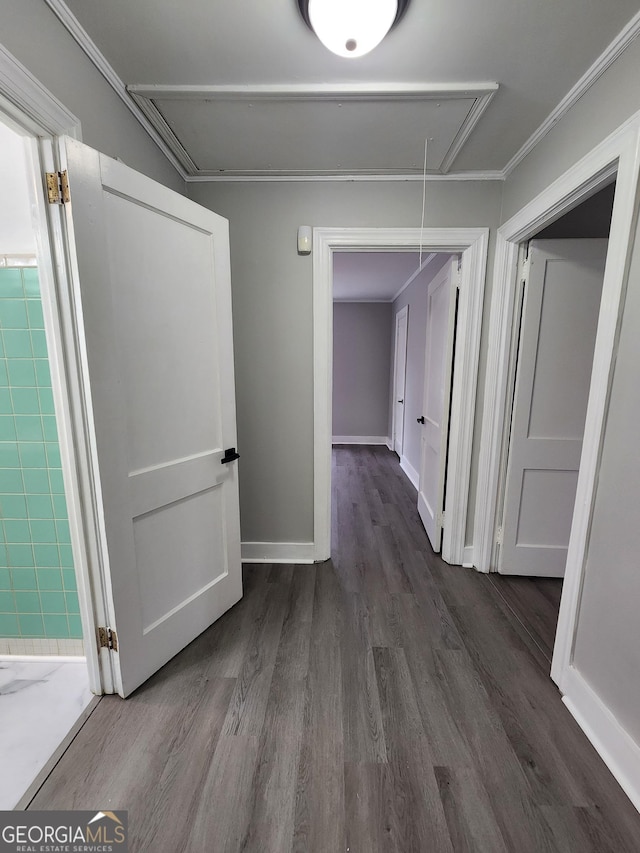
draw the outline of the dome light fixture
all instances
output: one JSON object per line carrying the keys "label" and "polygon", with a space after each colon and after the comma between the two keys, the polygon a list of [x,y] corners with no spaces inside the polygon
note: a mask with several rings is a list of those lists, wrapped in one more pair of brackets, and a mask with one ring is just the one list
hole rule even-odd
{"label": "dome light fixture", "polygon": [[339,56],[347,58],[355,58],[365,55],[375,48],[398,22],[406,10],[409,0],[297,0],[303,18],[319,39],[328,49]]}

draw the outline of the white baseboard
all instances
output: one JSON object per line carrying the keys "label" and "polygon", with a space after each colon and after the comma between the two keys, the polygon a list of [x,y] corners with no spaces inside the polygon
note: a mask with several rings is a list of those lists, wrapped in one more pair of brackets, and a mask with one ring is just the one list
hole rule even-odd
{"label": "white baseboard", "polygon": [[282,542],[241,542],[241,556],[242,562],[251,563],[309,564],[315,562],[314,557],[315,546],[313,542],[290,543]]}
{"label": "white baseboard", "polygon": [[386,440],[386,444],[387,448],[391,451],[393,451],[393,444],[391,439],[387,438]]}
{"label": "white baseboard", "polygon": [[561,679],[561,689],[564,693],[563,701],[637,810],[640,811],[640,746],[619,723],[614,715],[590,686],[577,669],[571,666]]}
{"label": "white baseboard", "polygon": [[366,445],[384,445],[389,446],[389,438],[385,436],[332,436],[332,444]]}
{"label": "white baseboard", "polygon": [[473,564],[474,550],[473,546],[465,546],[463,552],[463,559],[462,566],[468,568],[473,568]]}
{"label": "white baseboard", "polygon": [[402,456],[400,460],[400,466],[416,490],[420,489],[419,488],[419,475],[415,468],[409,462],[405,456]]}

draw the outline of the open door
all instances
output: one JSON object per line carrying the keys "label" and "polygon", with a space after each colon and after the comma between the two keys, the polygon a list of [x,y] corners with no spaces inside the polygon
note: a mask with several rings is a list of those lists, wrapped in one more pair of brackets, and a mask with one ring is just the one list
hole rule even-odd
{"label": "open door", "polygon": [[607,239],[533,240],[529,247],[529,270],[525,286],[506,482],[502,545],[498,571],[506,574],[557,577],[564,577],[576,492],[608,243]]}
{"label": "open door", "polygon": [[404,306],[396,315],[395,324],[394,386],[393,411],[393,449],[401,459],[403,454],[404,436],[405,397],[406,375],[406,365],[408,330],[408,306]]}
{"label": "open door", "polygon": [[423,414],[418,420],[423,426],[421,441],[421,460],[418,499],[418,511],[434,551],[439,552],[441,547],[445,490],[452,374],[453,365],[457,295],[458,258],[451,258],[428,286],[427,309],[427,328]]}
{"label": "open door", "polygon": [[101,535],[104,584],[118,650],[112,654],[118,693],[128,695],[242,597],[237,469],[235,458],[236,435],[228,229],[227,221],[133,170],[71,139],[61,142],[61,157],[69,175],[70,203],[65,205],[78,344],[83,354],[89,429],[93,434],[94,480],[104,522]]}

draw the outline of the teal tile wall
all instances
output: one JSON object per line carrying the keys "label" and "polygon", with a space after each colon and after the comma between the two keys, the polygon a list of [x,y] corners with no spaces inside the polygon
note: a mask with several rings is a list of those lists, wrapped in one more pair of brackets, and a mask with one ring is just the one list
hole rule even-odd
{"label": "teal tile wall", "polygon": [[0,272],[0,638],[80,639],[82,635],[56,424],[37,270],[33,268],[13,269],[2,268]]}

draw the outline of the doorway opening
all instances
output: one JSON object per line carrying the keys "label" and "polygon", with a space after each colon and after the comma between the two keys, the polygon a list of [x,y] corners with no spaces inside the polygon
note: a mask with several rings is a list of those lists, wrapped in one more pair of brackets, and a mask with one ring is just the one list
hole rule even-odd
{"label": "doorway opening", "polygon": [[[30,136],[0,113],[1,178],[6,200],[0,220],[0,529],[0,706],[3,722],[0,740],[4,772],[0,781],[0,808],[11,809],[28,800],[62,745],[91,713],[97,700],[91,692],[76,561],[72,540],[74,506],[68,490],[72,473],[63,458],[66,427],[58,360],[59,344],[46,272],[51,260],[32,220],[33,188],[38,180],[28,156]],[[94,639],[90,635],[87,644],[91,650]]]}
{"label": "doorway opening", "polygon": [[456,324],[460,345],[456,350],[449,436],[446,515],[441,556],[451,564],[466,563],[466,521],[470,476],[471,450],[475,413],[475,398],[488,237],[488,229],[411,229],[315,228],[313,253],[314,315],[314,553],[317,562],[331,557],[331,456],[333,429],[332,412],[333,270],[334,254],[341,252],[378,252],[419,251],[421,246],[426,254],[461,255],[460,280],[460,304]]}

